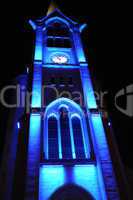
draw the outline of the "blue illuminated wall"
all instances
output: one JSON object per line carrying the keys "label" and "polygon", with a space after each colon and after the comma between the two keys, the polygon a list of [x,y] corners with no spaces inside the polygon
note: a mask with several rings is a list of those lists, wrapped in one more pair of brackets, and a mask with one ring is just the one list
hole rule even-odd
{"label": "blue illuminated wall", "polygon": [[36,32],[36,36],[35,51],[35,55],[34,60],[37,61],[42,61],[42,55],[43,51],[42,53],[43,44],[42,46],[43,36],[43,32],[41,27],[37,27]]}
{"label": "blue illuminated wall", "polygon": [[101,194],[98,182],[98,178],[97,173],[96,166],[92,165],[76,165],[72,167],[63,166],[59,165],[52,166],[51,164],[50,166],[43,165],[40,169],[39,189],[39,200],[46,199],[44,200],[48,200],[53,193],[60,187],[66,184],[72,184],[77,185],[82,187],[88,192],[97,200],[101,200]]}
{"label": "blue illuminated wall", "polygon": [[94,90],[93,90],[91,78],[88,70],[88,65],[86,64],[81,64],[80,70],[81,74],[81,76],[83,87],[84,94],[86,106],[89,109],[96,109],[97,107],[96,100],[94,94]]}
{"label": "blue illuminated wall", "polygon": [[34,65],[33,78],[32,90],[31,97],[32,95],[31,106],[33,108],[41,108],[41,104],[42,92],[42,66],[40,64],[36,64]]}
{"label": "blue illuminated wall", "polygon": [[27,167],[26,186],[26,190],[25,194],[26,198],[25,199],[29,197],[30,195],[30,199],[34,199],[35,197],[34,193],[37,191],[36,178],[39,174],[39,170],[40,154],[40,141],[41,123],[41,118],[40,114],[31,114],[30,119],[29,136],[28,154]]}
{"label": "blue illuminated wall", "polygon": [[109,151],[108,142],[107,144],[106,134],[103,125],[102,119],[100,114],[91,114],[90,117],[90,125],[93,130],[93,134],[92,137],[95,147],[95,152],[97,160],[97,164],[99,176],[99,181],[100,179],[102,186],[104,182],[104,184],[106,189],[106,193],[109,198],[112,199],[115,197],[116,199],[120,199],[119,194],[118,188],[115,175],[113,166]]}

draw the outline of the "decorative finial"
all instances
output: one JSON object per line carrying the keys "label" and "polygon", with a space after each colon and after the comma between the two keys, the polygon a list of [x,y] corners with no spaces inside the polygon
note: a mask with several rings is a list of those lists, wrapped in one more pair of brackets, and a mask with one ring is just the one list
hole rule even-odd
{"label": "decorative finial", "polygon": [[47,15],[48,15],[54,11],[57,7],[56,3],[53,1],[52,0],[48,9]]}

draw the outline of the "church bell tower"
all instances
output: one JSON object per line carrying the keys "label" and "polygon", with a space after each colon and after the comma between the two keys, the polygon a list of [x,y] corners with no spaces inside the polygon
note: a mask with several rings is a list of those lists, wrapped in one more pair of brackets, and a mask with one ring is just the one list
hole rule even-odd
{"label": "church bell tower", "polygon": [[[26,174],[23,178],[24,186],[24,200],[64,200],[68,199],[73,200],[119,200],[120,198],[116,175],[110,152],[110,147],[108,142],[106,130],[101,113],[98,108],[94,94],[89,67],[85,55],[81,39],[81,34],[87,24],[80,24],[72,20],[63,14],[57,7],[52,4],[46,16],[36,20],[28,20],[35,33],[35,48],[33,65],[32,88],[31,107],[29,117],[27,147],[27,152],[25,153],[26,161],[26,167],[25,165]],[[4,200],[12,200],[6,192]],[[7,185],[14,182],[10,180]],[[22,133],[19,137],[23,137]],[[15,148],[15,144],[11,148]],[[22,149],[18,153],[22,153]],[[10,170],[10,178],[11,176],[11,168]],[[20,129],[23,127],[17,127]]]}
{"label": "church bell tower", "polygon": [[[105,133],[100,113],[98,111],[93,89],[88,64],[86,60],[82,44],[81,37],[82,32],[86,25],[84,24],[79,24],[65,16],[60,10],[52,5],[50,10],[47,16],[35,21],[29,21],[36,34],[36,39],[35,48],[32,96],[31,107],[36,111],[30,114],[29,142],[28,155],[26,199],[35,199],[34,194],[37,192],[39,200],[56,199],[64,199],[66,194],[72,195],[71,199],[94,199],[98,200],[119,199],[118,191]],[[82,196],[86,192],[88,193],[88,197]],[[80,192],[81,189],[85,191]]]}

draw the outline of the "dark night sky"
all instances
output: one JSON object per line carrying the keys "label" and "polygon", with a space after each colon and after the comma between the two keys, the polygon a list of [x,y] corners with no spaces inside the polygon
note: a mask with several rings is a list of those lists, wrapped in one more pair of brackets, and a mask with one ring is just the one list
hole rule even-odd
{"label": "dark night sky", "polygon": [[[122,159],[125,165],[133,169],[132,162],[132,143],[131,145],[133,129],[132,130],[133,119],[122,114],[114,107],[113,98],[117,91],[132,83],[133,80],[131,70],[132,66],[131,61],[131,54],[127,46],[130,42],[129,38],[130,16],[127,16],[127,20],[123,14],[123,10],[117,5],[103,5],[106,7],[99,5],[95,2],[83,0],[79,1],[58,0],[57,3],[62,12],[73,19],[80,22],[86,22],[88,25],[88,29],[84,32],[83,37],[88,59],[90,63],[90,68],[92,75],[100,83],[102,90],[108,90],[109,92],[107,99],[108,108],[110,112],[110,116],[112,120],[114,129]],[[25,2],[21,3],[21,2],[9,5],[4,5],[0,8],[6,12],[2,13],[1,22],[1,31],[2,35],[1,40],[1,48],[2,52],[1,57],[4,62],[1,64],[0,83],[0,87],[5,85],[16,76],[24,71],[26,65],[30,66],[32,63],[34,39],[34,35],[28,23],[28,19],[34,19],[45,15],[50,1],[46,0],[42,2],[37,1],[29,5]],[[5,114],[5,110],[1,108],[1,113],[0,117],[4,120],[6,118]],[[1,119],[0,125],[2,126],[1,131],[4,136],[3,123]]]}

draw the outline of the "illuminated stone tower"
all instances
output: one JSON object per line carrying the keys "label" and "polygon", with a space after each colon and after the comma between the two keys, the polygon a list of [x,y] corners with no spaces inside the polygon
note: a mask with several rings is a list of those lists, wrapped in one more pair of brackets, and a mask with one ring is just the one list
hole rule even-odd
{"label": "illuminated stone tower", "polygon": [[[80,199],[85,200],[93,199],[100,200],[119,200],[119,189],[115,171],[111,157],[111,147],[112,139],[108,145],[107,134],[105,130],[111,127],[105,127],[101,114],[97,107],[93,89],[88,64],[84,52],[81,39],[81,34],[86,25],[84,24],[80,25],[66,16],[57,8],[52,5],[49,10],[47,16],[34,21],[30,20],[29,22],[36,34],[33,73],[32,91],[31,108],[29,120],[27,146],[27,154],[25,153],[27,159],[26,172],[24,183],[25,190],[24,195],[24,200],[44,200],[53,199],[60,200],[69,199],[76,200]],[[9,196],[3,200],[10,200]],[[20,129],[23,127],[17,127]]]}
{"label": "illuminated stone tower", "polygon": [[[38,189],[38,200],[45,200],[49,198],[60,189],[61,191],[56,199],[63,199],[64,192],[60,188],[64,186],[74,187],[73,192],[73,199],[77,199],[80,194],[78,187],[76,192],[76,185],[87,191],[91,199],[119,199],[119,197],[108,146],[104,130],[100,113],[98,112],[93,90],[87,62],[84,53],[80,36],[85,25],[80,25],[67,17],[57,9],[52,7],[51,12],[45,17],[30,23],[36,34],[35,54],[34,61],[32,107],[36,109],[36,113],[31,113],[30,118],[29,140],[28,163],[28,169],[26,195],[26,199],[34,199],[34,190]],[[38,182],[35,181],[38,176]],[[84,196],[80,198],[84,200]],[[42,84],[44,88],[42,91]],[[39,113],[41,109],[42,114]]]}

